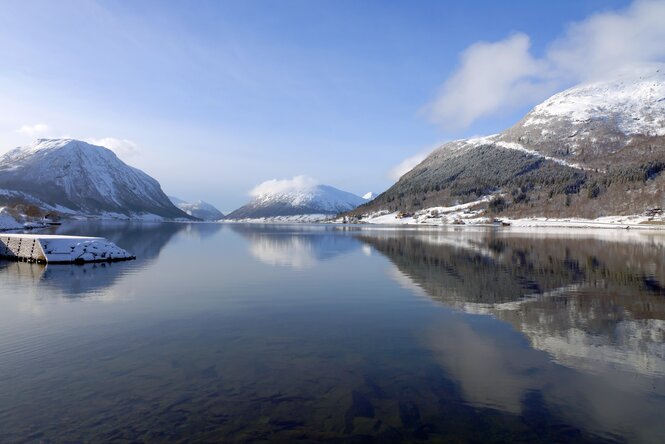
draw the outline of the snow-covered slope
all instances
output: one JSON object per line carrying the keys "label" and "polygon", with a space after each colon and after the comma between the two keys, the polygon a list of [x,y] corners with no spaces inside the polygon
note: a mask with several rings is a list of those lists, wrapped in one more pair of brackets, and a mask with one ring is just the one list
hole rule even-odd
{"label": "snow-covered slope", "polygon": [[534,108],[525,118],[524,126],[540,125],[545,124],[552,125],[554,121],[561,119],[570,123],[580,125],[593,120],[608,120],[619,130],[627,135],[639,134],[661,136],[665,135],[665,70],[658,67],[636,69],[606,80],[585,84],[571,88],[553,96]]}
{"label": "snow-covered slope", "polygon": [[298,189],[289,189],[276,192],[266,192],[255,196],[249,203],[227,215],[227,219],[245,219],[312,214],[328,214],[332,215],[351,210],[367,201],[361,197],[327,185],[316,185],[312,184]]}
{"label": "snow-covered slope", "polygon": [[629,161],[648,153],[653,142],[665,136],[665,66],[651,65],[630,69],[607,79],[577,86],[556,94],[536,107],[514,126],[501,134],[500,140],[510,143],[518,143],[526,148],[538,151],[545,155],[555,157],[590,168],[604,168],[609,160]]}
{"label": "snow-covered slope", "polygon": [[22,228],[22,224],[21,224],[4,208],[0,207],[0,230],[9,230],[18,229]]}
{"label": "snow-covered slope", "polygon": [[174,205],[189,215],[207,221],[216,221],[223,218],[224,214],[211,204],[200,200],[193,202],[187,202],[173,196],[169,196],[169,198]]}
{"label": "snow-covered slope", "polygon": [[376,199],[377,194],[373,192],[368,192],[362,196],[362,198],[368,201],[373,200],[375,197]]}
{"label": "snow-covered slope", "polygon": [[0,157],[0,188],[22,193],[63,212],[104,217],[145,218],[188,218],[186,214],[172,204],[157,181],[143,172],[124,163],[111,150],[72,139],[40,139],[31,145],[17,148]]}

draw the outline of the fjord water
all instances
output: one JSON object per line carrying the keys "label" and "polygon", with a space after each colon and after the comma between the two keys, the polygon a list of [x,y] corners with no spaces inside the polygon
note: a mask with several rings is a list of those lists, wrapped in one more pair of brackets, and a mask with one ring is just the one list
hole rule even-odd
{"label": "fjord water", "polygon": [[0,262],[0,442],[204,441],[209,442],[297,441],[372,442],[426,441],[483,442],[665,442],[665,234],[615,231],[547,232],[480,229],[395,229],[313,225],[133,224],[75,223],[57,228],[59,234],[103,235],[139,257],[132,262],[78,266]]}

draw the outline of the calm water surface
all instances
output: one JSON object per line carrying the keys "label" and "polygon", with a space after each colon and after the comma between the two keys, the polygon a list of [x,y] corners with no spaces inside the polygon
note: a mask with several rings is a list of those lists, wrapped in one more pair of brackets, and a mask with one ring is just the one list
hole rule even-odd
{"label": "calm water surface", "polygon": [[100,265],[72,266],[0,262],[0,442],[154,442],[173,441],[238,442],[283,441],[382,442],[665,442],[665,235],[630,232],[524,232],[481,230],[402,230],[349,227],[191,224],[79,224],[58,227],[59,234],[103,235],[137,255],[138,261]]}

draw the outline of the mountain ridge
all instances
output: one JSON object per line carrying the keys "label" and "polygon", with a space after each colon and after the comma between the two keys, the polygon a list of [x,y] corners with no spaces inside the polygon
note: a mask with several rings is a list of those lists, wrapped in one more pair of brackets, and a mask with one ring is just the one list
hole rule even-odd
{"label": "mountain ridge", "polygon": [[215,221],[223,219],[225,217],[223,213],[210,203],[200,200],[192,202],[188,202],[173,196],[168,196],[171,202],[177,207],[189,215],[205,221]]}

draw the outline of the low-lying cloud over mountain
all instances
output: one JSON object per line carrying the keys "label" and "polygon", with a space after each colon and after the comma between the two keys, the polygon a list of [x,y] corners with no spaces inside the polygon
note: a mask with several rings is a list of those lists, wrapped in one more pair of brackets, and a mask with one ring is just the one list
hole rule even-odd
{"label": "low-lying cloud over mountain", "polygon": [[257,197],[263,195],[285,193],[299,192],[308,190],[319,184],[315,179],[303,175],[299,175],[289,179],[273,179],[265,181],[256,186],[249,192],[252,197]]}
{"label": "low-lying cloud over mountain", "polygon": [[36,124],[25,124],[16,130],[19,133],[26,135],[31,138],[34,138],[38,136],[42,136],[50,130],[50,126],[46,124],[42,123],[38,123]]}
{"label": "low-lying cloud over mountain", "polygon": [[342,212],[351,210],[367,201],[361,197],[338,189],[331,186],[319,184],[316,180],[306,176],[297,176],[291,179],[285,179],[279,180],[275,179],[266,181],[253,188],[250,193],[252,199],[249,203],[227,215],[227,219],[250,219],[308,215],[332,215]]}
{"label": "low-lying cloud over mountain", "polygon": [[134,142],[130,140],[111,137],[105,137],[98,139],[89,139],[85,141],[93,145],[102,146],[109,149],[115,153],[120,157],[126,158],[138,154],[138,145]]}

